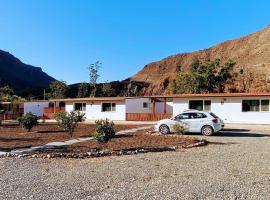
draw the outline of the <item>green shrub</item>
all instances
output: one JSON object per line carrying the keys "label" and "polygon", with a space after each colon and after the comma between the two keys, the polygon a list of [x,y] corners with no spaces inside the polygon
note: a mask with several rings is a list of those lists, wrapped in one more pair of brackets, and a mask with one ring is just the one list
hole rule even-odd
{"label": "green shrub", "polygon": [[107,119],[105,120],[99,120],[95,121],[96,127],[95,131],[94,136],[95,139],[100,142],[107,142],[107,141],[115,136],[114,123],[112,122]]}
{"label": "green shrub", "polygon": [[79,122],[84,121],[85,118],[84,117],[85,114],[78,111],[73,111],[69,113],[60,111],[62,112],[57,112],[54,116],[57,122],[59,127],[64,129],[65,132],[69,133],[70,136],[73,137],[73,133],[75,129],[78,125]]}
{"label": "green shrub", "polygon": [[19,123],[22,127],[22,128],[27,130],[29,133],[30,131],[34,126],[38,125],[38,117],[30,112],[28,113],[27,113],[17,119]]}
{"label": "green shrub", "polygon": [[184,135],[185,134],[185,130],[186,130],[183,123],[175,123],[172,128],[173,128],[173,133],[180,135]]}

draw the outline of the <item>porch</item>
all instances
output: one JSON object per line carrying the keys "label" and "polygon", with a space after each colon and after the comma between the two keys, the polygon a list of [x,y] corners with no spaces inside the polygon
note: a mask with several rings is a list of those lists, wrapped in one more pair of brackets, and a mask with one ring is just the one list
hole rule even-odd
{"label": "porch", "polygon": [[0,119],[3,120],[15,120],[19,117],[24,113],[23,103],[21,102],[17,103],[7,102],[0,102]]}
{"label": "porch", "polygon": [[[171,99],[166,97],[162,98],[155,98],[149,97],[151,98],[131,99],[130,98],[129,103],[127,103],[127,106],[126,121],[158,121],[164,119],[173,117],[172,116],[172,101]],[[134,109],[130,108],[131,106],[135,107]]]}
{"label": "porch", "polygon": [[56,113],[61,111],[65,112],[65,103],[63,102],[50,102],[49,105],[49,107],[46,107],[45,106],[43,115],[44,119],[54,119],[55,112]]}

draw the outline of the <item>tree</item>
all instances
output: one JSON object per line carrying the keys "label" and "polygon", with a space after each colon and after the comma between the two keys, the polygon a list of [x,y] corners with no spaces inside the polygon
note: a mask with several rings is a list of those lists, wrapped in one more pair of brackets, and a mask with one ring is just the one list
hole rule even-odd
{"label": "tree", "polygon": [[235,79],[237,82],[236,88],[238,92],[269,92],[270,90],[270,81],[269,77],[267,73],[261,69],[256,69],[256,70],[249,67],[241,67],[239,71],[235,76]]}
{"label": "tree", "polygon": [[23,116],[18,118],[19,123],[22,127],[22,128],[27,130],[29,133],[30,131],[34,126],[38,125],[38,117],[35,115],[29,112],[29,113],[24,114]]}
{"label": "tree", "polygon": [[0,90],[0,100],[3,101],[8,101],[9,98],[15,94],[14,90],[9,86],[3,86],[5,87],[1,87]]}
{"label": "tree", "polygon": [[95,62],[96,63],[90,65],[90,67],[88,67],[89,71],[89,74],[90,84],[93,88],[93,90],[91,92],[91,96],[93,97],[97,96],[96,95],[97,88],[96,87],[98,78],[100,77],[99,72],[99,71],[101,67],[101,63],[102,62],[99,61]]}
{"label": "tree", "polygon": [[78,125],[78,123],[84,120],[84,116],[85,114],[78,111],[71,111],[70,113],[64,112],[58,112],[55,114],[55,118],[58,123],[58,125],[59,127],[64,129],[71,137],[73,137],[73,133],[75,129]]}
{"label": "tree", "polygon": [[111,97],[116,96],[116,92],[113,87],[112,87],[110,83],[107,82],[103,84],[102,87],[101,91],[102,95],[102,96],[107,97]]}
{"label": "tree", "polygon": [[50,87],[51,93],[51,98],[66,98],[66,93],[69,87],[68,86],[65,81],[60,81],[56,80],[51,83],[49,87]]}
{"label": "tree", "polygon": [[231,73],[235,64],[234,62],[230,61],[227,62],[223,65],[220,64],[220,60],[218,59],[212,61],[208,60],[203,63],[197,60],[191,64],[188,72],[179,72],[176,76],[175,81],[170,85],[169,90],[178,93],[208,93],[219,92],[221,93],[225,91],[226,85],[232,82],[232,77]]}
{"label": "tree", "polygon": [[87,96],[89,88],[89,84],[87,83],[82,83],[79,85],[77,97],[80,98],[88,97]]}

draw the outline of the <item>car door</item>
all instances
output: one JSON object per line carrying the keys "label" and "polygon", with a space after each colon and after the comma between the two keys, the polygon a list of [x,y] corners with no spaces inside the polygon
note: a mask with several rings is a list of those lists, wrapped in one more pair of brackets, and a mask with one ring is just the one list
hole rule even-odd
{"label": "car door", "polygon": [[186,131],[189,132],[190,132],[190,120],[189,122],[190,117],[189,113],[181,113],[183,114],[178,114],[180,115],[176,116],[174,120],[177,122],[181,122],[185,128]]}
{"label": "car door", "polygon": [[195,113],[190,113],[190,117],[189,121],[190,127],[190,132],[201,132],[201,128],[204,123],[204,121],[205,121],[207,117],[204,113],[194,112]]}

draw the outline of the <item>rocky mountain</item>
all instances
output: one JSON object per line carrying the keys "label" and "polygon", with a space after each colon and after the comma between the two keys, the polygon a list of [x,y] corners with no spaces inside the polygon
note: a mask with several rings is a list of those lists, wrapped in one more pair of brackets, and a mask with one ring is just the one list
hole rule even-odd
{"label": "rocky mountain", "polygon": [[0,50],[0,86],[10,85],[18,94],[32,90],[40,88],[48,87],[48,86],[51,82],[55,80],[55,79],[44,72],[42,70],[40,67],[36,67],[22,63],[20,60],[9,53],[4,51]]}
{"label": "rocky mountain", "polygon": [[194,60],[198,59],[201,61],[219,59],[224,63],[230,59],[237,63],[235,69],[244,68],[248,68],[254,71],[262,71],[269,74],[270,72],[270,24],[265,29],[238,39],[226,41],[219,44],[210,48],[203,50],[196,51],[191,53],[183,53],[171,56],[168,57],[160,61],[155,62],[145,65],[143,69],[129,79],[135,81],[139,81],[148,83],[151,85],[147,88],[145,88],[144,94],[162,94],[165,90],[168,85],[174,78],[177,72],[182,71],[187,71],[190,65]]}

